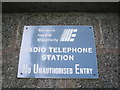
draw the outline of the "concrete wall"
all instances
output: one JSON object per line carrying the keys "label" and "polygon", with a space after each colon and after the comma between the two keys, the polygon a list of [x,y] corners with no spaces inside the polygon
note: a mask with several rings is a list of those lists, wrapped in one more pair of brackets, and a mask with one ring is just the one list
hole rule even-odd
{"label": "concrete wall", "polygon": [[104,13],[109,12],[109,13],[112,12],[118,12],[119,8],[119,3],[117,2],[108,2],[110,3],[106,2],[53,2],[55,3],[51,2],[31,2],[33,3],[29,2],[8,2],[10,3],[6,2],[3,2],[2,5],[3,5],[2,10],[3,8],[3,13],[21,13],[19,12],[24,13],[29,12],[33,13],[38,12],[88,12],[92,13],[97,12],[103,12],[101,13],[106,12]]}
{"label": "concrete wall", "polygon": [[120,0],[0,0],[3,2],[119,2]]}
{"label": "concrete wall", "polygon": [[[3,42],[2,40],[3,46],[2,44],[3,52],[3,63],[2,67],[3,73],[3,80],[2,87],[5,88],[55,88],[79,88],[77,87],[86,88],[118,88],[118,76],[119,78],[118,71],[118,17],[117,13],[91,13],[71,12],[51,12],[47,13],[43,12],[44,13],[4,13],[3,16],[3,28],[2,32]],[[95,38],[96,42],[97,54],[98,67],[99,73],[99,79],[94,80],[90,79],[40,79],[18,79],[17,76],[18,65],[20,48],[22,37],[23,31],[23,27],[26,25],[90,25],[94,26]]]}

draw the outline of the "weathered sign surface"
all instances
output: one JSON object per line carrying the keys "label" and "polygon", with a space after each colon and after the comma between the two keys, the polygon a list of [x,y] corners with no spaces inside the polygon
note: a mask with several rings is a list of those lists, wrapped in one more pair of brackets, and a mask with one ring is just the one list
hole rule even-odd
{"label": "weathered sign surface", "polygon": [[19,59],[18,76],[16,77],[21,78],[98,78],[98,71],[97,66],[96,51],[94,37],[93,27],[91,26],[25,26],[24,29],[22,40],[21,49]]}

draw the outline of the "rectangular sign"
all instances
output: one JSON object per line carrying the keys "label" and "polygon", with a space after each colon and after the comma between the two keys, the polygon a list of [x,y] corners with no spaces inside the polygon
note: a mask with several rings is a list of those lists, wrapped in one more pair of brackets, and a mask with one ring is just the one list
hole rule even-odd
{"label": "rectangular sign", "polygon": [[98,78],[98,71],[97,66],[96,51],[94,37],[93,27],[91,26],[25,26],[24,29],[22,40],[21,48],[20,52],[19,61],[18,73],[17,77],[20,78],[95,78],[93,79]]}

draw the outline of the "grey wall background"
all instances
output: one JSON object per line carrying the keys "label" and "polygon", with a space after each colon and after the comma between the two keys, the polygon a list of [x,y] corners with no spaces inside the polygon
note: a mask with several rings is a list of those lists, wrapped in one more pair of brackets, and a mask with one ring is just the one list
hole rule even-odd
{"label": "grey wall background", "polygon": [[49,2],[28,2],[30,3],[26,2],[12,2],[14,3],[8,2],[10,3],[6,2],[3,2],[2,5],[3,5],[2,10],[3,8],[3,13],[25,13],[29,12],[29,13],[50,12],[83,12],[96,13],[94,12],[107,13],[105,12],[110,13],[110,12],[114,13],[117,13],[119,10],[119,3],[117,2],[113,2],[115,3],[111,2],[107,3],[108,2],[93,2],[95,3],[89,2],[53,2],[55,3]]}
{"label": "grey wall background", "polygon": [[2,5],[0,1],[0,90],[2,87],[2,12],[1,14],[2,10]]}
{"label": "grey wall background", "polygon": [[[118,88],[118,77],[119,79],[118,70],[118,14],[116,13],[95,13],[75,12],[43,12],[39,13],[3,13],[2,21],[3,25],[2,29],[3,41],[2,39],[3,46],[2,44],[3,51],[2,49],[3,54],[3,58],[2,62],[3,62],[2,68],[3,72],[3,76],[2,87],[5,88],[56,88],[79,88],[77,87],[86,88]],[[18,79],[17,77],[17,73],[19,57],[20,46],[22,38],[23,31],[23,27],[26,25],[90,25],[94,26],[95,38],[96,42],[97,54],[98,67],[99,73],[99,79],[94,80],[90,79],[39,79]]]}
{"label": "grey wall background", "polygon": [[116,2],[120,1],[120,0],[0,0],[3,2]]}

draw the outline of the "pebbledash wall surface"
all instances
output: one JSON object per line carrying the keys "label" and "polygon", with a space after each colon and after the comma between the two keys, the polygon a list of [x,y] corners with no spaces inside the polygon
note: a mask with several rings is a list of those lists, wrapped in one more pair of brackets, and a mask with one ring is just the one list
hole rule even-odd
{"label": "pebbledash wall surface", "polygon": [[[119,78],[118,71],[118,14],[114,12],[104,13],[106,12],[96,13],[81,12],[77,12],[71,11],[73,12],[46,12],[22,13],[18,12],[14,13],[3,13],[2,18],[2,38],[3,36],[2,45],[3,51],[2,69],[3,73],[2,88],[79,88],[77,87],[86,88],[118,88],[118,76]],[[99,79],[38,79],[33,79],[35,78],[29,79],[19,79],[17,78],[18,66],[20,49],[23,31],[23,27],[26,25],[37,25],[35,26],[44,25],[92,25],[94,28],[95,39],[96,43],[97,55],[98,68],[99,74]]]}

